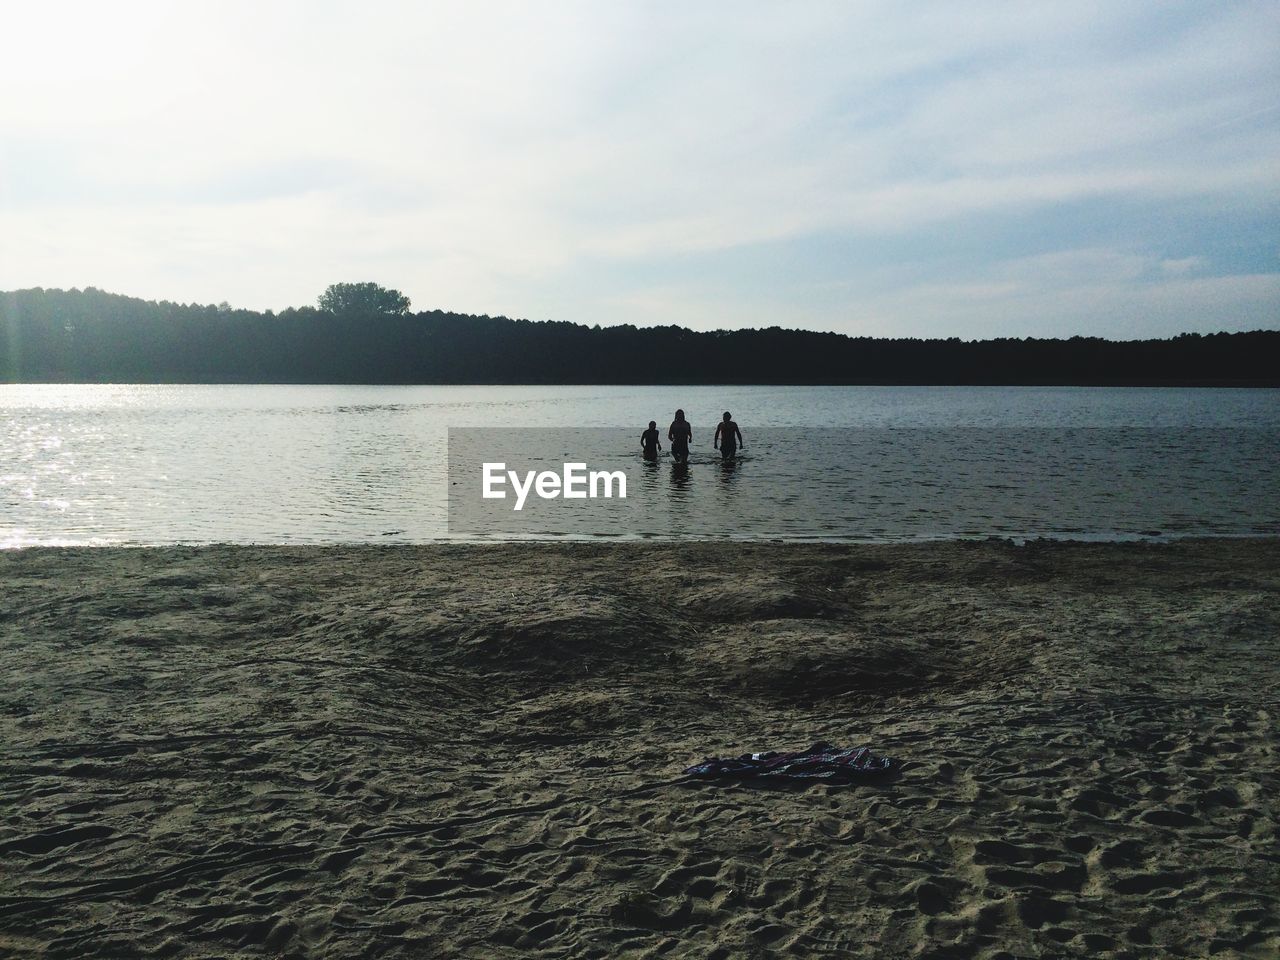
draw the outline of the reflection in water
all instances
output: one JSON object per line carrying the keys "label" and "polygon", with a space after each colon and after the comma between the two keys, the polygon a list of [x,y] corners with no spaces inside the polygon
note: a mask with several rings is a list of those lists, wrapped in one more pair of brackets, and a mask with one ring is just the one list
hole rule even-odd
{"label": "reflection in water", "polygon": [[688,496],[690,476],[688,462],[673,460],[670,469],[672,499],[683,499]]}
{"label": "reflection in water", "polygon": [[686,536],[698,533],[706,518],[699,516],[698,504],[694,500],[695,487],[691,482],[691,470],[688,462],[673,459],[670,468],[670,480],[667,497],[664,504],[667,510],[669,527],[667,532],[669,536]]}
{"label": "reflection in water", "polygon": [[[660,498],[665,487],[665,467],[657,460],[642,459],[638,472],[640,496],[646,501],[655,502]],[[668,532],[658,518],[652,518],[632,524],[635,535],[646,538],[667,536]]]}

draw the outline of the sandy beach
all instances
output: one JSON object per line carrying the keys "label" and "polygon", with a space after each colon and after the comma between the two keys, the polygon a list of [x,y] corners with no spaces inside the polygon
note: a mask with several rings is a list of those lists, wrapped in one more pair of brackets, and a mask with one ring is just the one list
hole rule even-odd
{"label": "sandy beach", "polygon": [[[886,546],[675,544],[288,548],[36,549],[0,554],[0,955],[66,957],[1071,957],[1275,956],[1280,947],[1280,858],[1277,854],[1277,680],[1280,675],[1280,540],[1113,544],[983,542]],[[682,782],[681,769],[705,757],[817,743],[869,746],[902,762],[895,777],[852,786],[765,787]]]}

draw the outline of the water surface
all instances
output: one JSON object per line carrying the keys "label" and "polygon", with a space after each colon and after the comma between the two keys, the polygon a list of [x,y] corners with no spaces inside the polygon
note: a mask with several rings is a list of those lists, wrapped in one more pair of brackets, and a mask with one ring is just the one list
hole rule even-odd
{"label": "water surface", "polygon": [[[665,428],[676,406],[684,407],[695,428],[694,460],[684,478],[672,478],[665,463],[649,482],[649,518],[582,535],[639,536],[721,536],[887,540],[986,535],[1110,537],[1278,533],[1280,391],[1154,388],[856,387],[576,387],[220,385],[0,385],[0,544],[327,543],[423,542],[448,538],[446,442],[448,427],[610,427],[637,436],[651,418]],[[750,454],[727,482],[710,446],[713,425],[728,408],[743,428]],[[950,459],[961,440],[968,469],[957,471]],[[664,522],[672,508],[685,517],[677,530]],[[865,442],[869,435],[881,438],[872,457]],[[839,436],[861,437],[843,450]]]}

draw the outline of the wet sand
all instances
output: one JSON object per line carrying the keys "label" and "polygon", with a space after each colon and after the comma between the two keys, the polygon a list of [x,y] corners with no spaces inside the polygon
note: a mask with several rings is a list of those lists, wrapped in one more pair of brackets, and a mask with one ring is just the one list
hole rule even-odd
{"label": "wet sand", "polygon": [[[893,546],[698,545],[30,550],[0,556],[0,955],[74,957],[975,956],[1274,956],[1280,948],[1280,856],[1276,855],[1280,541],[1268,539],[1120,545],[969,543]],[[857,786],[762,787],[679,783],[681,768],[706,756],[819,742],[869,746],[903,761],[896,778]]]}

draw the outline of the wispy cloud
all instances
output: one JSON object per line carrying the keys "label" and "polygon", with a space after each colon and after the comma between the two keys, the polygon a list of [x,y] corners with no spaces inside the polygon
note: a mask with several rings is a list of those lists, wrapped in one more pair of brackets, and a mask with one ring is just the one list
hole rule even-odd
{"label": "wispy cloud", "polygon": [[278,307],[312,300],[329,281],[370,277],[402,287],[419,305],[603,323],[784,324],[863,332],[975,336],[991,332],[1128,334],[1280,324],[1274,232],[1258,227],[1279,213],[1280,116],[1268,98],[1280,78],[1280,14],[1272,3],[1128,3],[851,4],[369,3],[32,4],[13,15],[0,80],[13,95],[0,100],[0,287],[96,285],[143,295]]}

